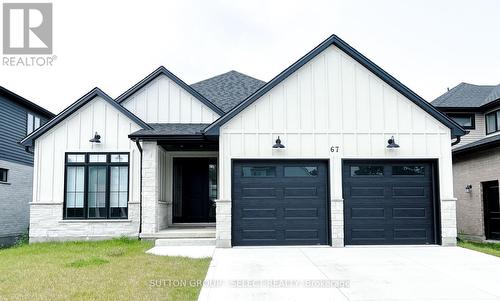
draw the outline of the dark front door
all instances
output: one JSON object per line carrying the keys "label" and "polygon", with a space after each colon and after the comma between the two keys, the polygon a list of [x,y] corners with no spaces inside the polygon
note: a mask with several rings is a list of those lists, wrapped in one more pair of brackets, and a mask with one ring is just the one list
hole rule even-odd
{"label": "dark front door", "polygon": [[215,207],[214,202],[217,196],[217,173],[216,160],[212,158],[174,158],[173,164],[174,174],[173,180],[174,184],[173,192],[174,196],[173,207],[173,223],[190,223],[211,222],[215,222]]}
{"label": "dark front door", "polygon": [[500,210],[499,185],[498,181],[483,182],[484,215],[485,217],[485,234],[487,239],[500,240]]}
{"label": "dark front door", "polygon": [[436,244],[435,213],[434,166],[429,162],[405,161],[345,161],[343,165],[343,185],[344,205],[345,245],[422,244]]}
{"label": "dark front door", "polygon": [[321,245],[328,244],[328,169],[326,161],[299,160],[252,160],[242,161],[238,160],[233,162],[232,207],[232,244],[236,246],[269,245]]}

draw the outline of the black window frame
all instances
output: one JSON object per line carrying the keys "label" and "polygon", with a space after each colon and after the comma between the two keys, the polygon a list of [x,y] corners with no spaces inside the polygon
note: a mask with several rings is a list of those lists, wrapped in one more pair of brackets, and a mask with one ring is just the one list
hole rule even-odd
{"label": "black window frame", "polygon": [[456,122],[453,118],[458,117],[456,118],[465,117],[470,117],[471,121],[471,126],[464,126],[460,125],[465,129],[474,129],[476,128],[475,119],[475,114],[473,113],[449,113],[448,116]]}
{"label": "black window frame", "polygon": [[[485,117],[485,129],[486,135],[492,134],[500,131],[500,129],[498,117],[498,112],[500,112],[500,108],[496,110],[492,111],[485,114],[484,119]],[[494,129],[495,127],[495,130],[491,132],[488,132],[488,116],[490,115],[494,115],[495,124]]]}
{"label": "black window frame", "polygon": [[5,174],[5,178],[3,181],[0,177],[0,183],[8,183],[8,179],[9,169],[4,168],[0,168],[0,173],[4,173]]}
{"label": "black window frame", "polygon": [[[63,216],[63,220],[124,220],[128,219],[129,200],[130,190],[130,162],[131,158],[129,152],[67,152],[65,153],[64,187]],[[88,196],[88,190],[89,186],[88,182],[89,170],[91,166],[106,166],[106,190],[105,194],[106,210],[106,217],[89,217]],[[74,217],[72,216],[68,217],[66,208],[67,200],[67,171],[69,166],[84,166],[84,196],[83,203],[84,203],[82,216]],[[115,217],[111,216],[110,197],[111,168],[116,166],[127,166],[127,198],[126,202],[127,206],[125,212],[127,213],[122,217]],[[90,155],[106,155],[106,162],[89,162]],[[127,162],[111,162],[111,155],[127,155],[128,158]],[[69,162],[67,157],[71,155],[84,155],[85,158],[84,162]]]}

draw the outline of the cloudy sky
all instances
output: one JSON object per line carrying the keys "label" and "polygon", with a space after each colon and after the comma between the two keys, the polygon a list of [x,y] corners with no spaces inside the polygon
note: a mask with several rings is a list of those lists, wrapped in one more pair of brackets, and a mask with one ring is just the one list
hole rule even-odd
{"label": "cloudy sky", "polygon": [[97,85],[114,98],[162,64],[186,82],[191,83],[231,70],[235,70],[263,80],[269,80],[333,33],[339,36],[358,50],[427,100],[431,100],[462,81],[479,84],[500,84],[500,1],[425,0],[405,1],[396,0],[336,1],[274,1],[270,0],[226,1],[222,0],[178,1],[68,1],[54,0],[54,54],[58,56],[52,67],[0,67],[0,85],[5,87],[57,113]]}

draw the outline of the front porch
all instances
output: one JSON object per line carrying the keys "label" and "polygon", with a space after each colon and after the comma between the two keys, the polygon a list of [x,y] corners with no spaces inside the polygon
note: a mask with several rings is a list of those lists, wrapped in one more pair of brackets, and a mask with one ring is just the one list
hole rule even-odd
{"label": "front porch", "polygon": [[215,245],[215,202],[218,192],[217,166],[218,162],[218,145],[213,141],[194,141],[176,140],[142,140],[142,209],[140,238],[156,240],[156,246],[191,245]]}

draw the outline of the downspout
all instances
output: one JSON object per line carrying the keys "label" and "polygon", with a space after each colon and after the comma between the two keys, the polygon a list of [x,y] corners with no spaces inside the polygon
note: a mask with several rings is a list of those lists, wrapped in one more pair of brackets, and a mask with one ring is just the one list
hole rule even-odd
{"label": "downspout", "polygon": [[142,213],[143,209],[142,198],[143,200],[142,191],[142,175],[143,155],[143,150],[138,138],[137,139],[136,137],[135,142],[140,153],[140,193],[139,206],[140,204],[139,221],[138,238],[140,241],[140,236],[142,232]]}
{"label": "downspout", "polygon": [[461,139],[461,137],[459,136],[457,136],[455,141],[451,143],[451,146],[453,146],[459,143],[460,143]]}

